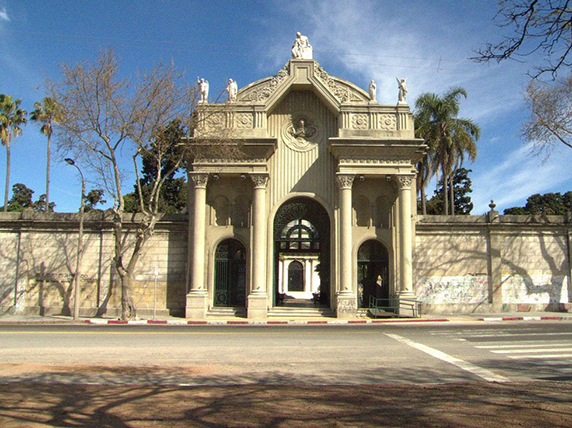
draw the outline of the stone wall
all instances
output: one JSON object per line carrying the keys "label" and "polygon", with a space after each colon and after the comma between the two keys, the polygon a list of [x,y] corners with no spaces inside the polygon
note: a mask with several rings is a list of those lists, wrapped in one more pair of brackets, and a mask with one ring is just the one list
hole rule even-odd
{"label": "stone wall", "polygon": [[[15,312],[25,314],[70,314],[74,299],[72,279],[76,264],[79,215],[52,213],[47,215],[27,211],[23,213],[0,213],[0,313]],[[144,249],[134,276],[133,287],[135,302],[139,315],[151,315],[156,301],[157,314],[183,315],[185,306],[187,258],[187,219],[185,215],[164,217]],[[120,306],[120,288],[113,267],[113,237],[109,220],[103,213],[94,213],[85,216],[80,283],[81,297],[81,315],[94,316],[98,314],[118,315]],[[125,228],[128,241],[133,238],[136,222],[131,216],[126,216]],[[159,270],[155,287],[155,267]]]}
{"label": "stone wall", "polygon": [[[414,263],[414,289],[426,313],[453,313],[546,310],[566,310],[572,306],[571,257],[572,222],[569,216],[501,216],[493,211],[485,216],[419,216],[416,228]],[[69,314],[73,305],[72,281],[76,258],[78,214],[44,214],[25,212],[21,213],[0,213],[0,313],[15,312],[26,314]],[[187,260],[187,217],[182,215],[164,217],[143,252],[134,276],[134,295],[139,314],[146,317],[152,314],[156,295],[158,314],[184,315],[185,304]],[[119,314],[120,292],[112,266],[113,242],[110,223],[101,212],[86,216],[81,282],[81,314],[87,316],[99,314],[115,315]],[[135,224],[130,217],[126,217],[126,229],[133,234]],[[159,269],[155,294],[155,266]]]}
{"label": "stone wall", "polygon": [[566,310],[572,306],[571,263],[571,245],[572,223],[569,216],[500,216],[494,211],[484,216],[419,216],[417,224],[416,243],[414,263],[414,279],[416,296],[423,302],[424,311],[430,313],[551,310]]}

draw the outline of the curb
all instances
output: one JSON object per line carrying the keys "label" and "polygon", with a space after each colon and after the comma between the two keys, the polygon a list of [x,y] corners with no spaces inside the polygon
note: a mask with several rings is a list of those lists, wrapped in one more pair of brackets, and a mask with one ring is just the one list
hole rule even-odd
{"label": "curb", "polygon": [[[356,320],[135,320],[123,321],[119,320],[89,319],[85,320],[85,324],[104,325],[190,325],[196,326],[203,325],[235,325],[239,326],[246,325],[264,325],[268,326],[285,325],[358,325],[370,324],[423,323],[450,322],[459,321],[455,319],[441,318],[436,318],[432,319],[378,319]],[[545,316],[529,317],[497,317],[465,319],[460,321],[492,322],[509,321],[572,320],[572,317]]]}

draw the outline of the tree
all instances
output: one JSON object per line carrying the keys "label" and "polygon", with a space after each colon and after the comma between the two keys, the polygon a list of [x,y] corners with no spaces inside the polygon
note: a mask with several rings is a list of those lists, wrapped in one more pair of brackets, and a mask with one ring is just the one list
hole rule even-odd
{"label": "tree", "polygon": [[85,203],[84,212],[102,211],[94,207],[97,205],[100,204],[105,204],[107,201],[103,199],[104,191],[101,189],[91,189],[85,197]]}
{"label": "tree", "polygon": [[572,72],[566,78],[560,79],[550,85],[533,80],[527,85],[525,98],[531,111],[531,119],[523,126],[523,135],[526,140],[534,144],[534,153],[539,154],[544,153],[548,156],[556,144],[561,143],[572,150]]}
{"label": "tree", "polygon": [[[114,199],[110,210],[113,224],[114,248],[114,266],[121,288],[121,316],[123,320],[137,316],[131,288],[133,274],[145,245],[153,234],[157,223],[161,217],[159,209],[159,196],[167,178],[171,172],[158,167],[148,193],[144,196],[139,179],[136,184],[140,200],[140,215],[131,248],[124,229],[123,218],[125,204],[122,182],[123,174],[120,161],[121,153],[130,155],[137,175],[139,170],[138,159],[144,156],[151,156],[156,165],[162,165],[173,143],[159,137],[173,120],[179,120],[188,134],[187,124],[196,96],[192,89],[181,82],[181,76],[173,66],[159,65],[135,80],[120,78],[114,53],[109,50],[102,53],[96,61],[70,66],[62,65],[63,82],[48,82],[50,93],[60,107],[57,140],[61,148],[71,152],[91,168],[105,186],[106,193]],[[171,169],[176,170],[182,164],[184,154],[182,149],[171,160]]]}
{"label": "tree", "polygon": [[[20,183],[17,183],[12,186],[12,196],[6,206],[6,210],[10,212],[22,212],[23,210],[28,208],[39,212],[43,212],[46,206],[45,195],[42,194],[37,201],[33,202],[32,197],[35,192],[24,184]],[[55,207],[55,203],[50,203],[50,210],[53,211]]]}
{"label": "tree", "polygon": [[4,202],[4,212],[6,212],[8,208],[9,181],[10,177],[10,142],[15,138],[22,133],[22,125],[27,123],[26,115],[26,111],[20,108],[21,99],[14,100],[11,96],[2,94],[0,94],[0,139],[2,143],[6,148],[6,152],[7,156],[6,161],[6,176]]}
{"label": "tree", "polygon": [[[177,144],[185,136],[184,129],[180,121],[174,121],[168,125],[166,129],[159,135],[156,138],[164,141],[168,148],[166,155],[162,158],[160,167],[165,178],[165,181],[158,195],[159,199],[158,204],[160,212],[167,214],[180,213],[186,208],[187,202],[187,189],[184,177],[175,177],[177,170],[173,168],[173,164],[180,156],[181,146]],[[157,176],[157,168],[156,157],[157,153],[142,153],[142,175],[139,179],[139,183],[144,200],[148,198],[153,186],[155,177]],[[125,212],[140,212],[141,199],[138,192],[138,186],[136,183],[134,192],[130,194],[125,195],[126,205]]]}
{"label": "tree", "polygon": [[534,66],[534,71],[531,75],[535,78],[545,73],[550,73],[554,79],[560,69],[568,69],[572,64],[570,54],[572,47],[572,7],[571,0],[499,0],[499,9],[494,19],[498,22],[498,27],[507,28],[511,31],[510,35],[504,37],[502,41],[493,43],[487,43],[485,47],[476,51],[478,56],[471,58],[478,62],[488,62],[492,60],[499,62],[509,59],[521,60],[532,55],[540,55],[540,64]]}
{"label": "tree", "polygon": [[[452,180],[454,189],[454,205],[456,214],[469,215],[473,208],[473,204],[470,197],[472,182],[468,175],[473,170],[468,170],[464,168],[458,168],[455,173]],[[440,186],[436,189],[432,198],[427,203],[427,214],[432,215],[439,215],[443,210],[445,187],[441,180]]]}
{"label": "tree", "polygon": [[[472,161],[476,156],[476,146],[475,142],[480,136],[480,128],[469,119],[457,117],[460,110],[460,96],[467,97],[466,91],[462,88],[452,88],[441,97],[432,93],[423,93],[416,101],[416,115],[419,120],[416,132],[419,137],[424,138],[431,151],[426,158],[430,163],[431,175],[439,174],[446,190],[450,181],[449,177],[454,175],[456,169],[462,166],[466,154]],[[444,191],[443,214],[447,215],[449,210],[449,191]],[[451,212],[455,213],[453,204]],[[455,197],[451,197],[452,202]]]}
{"label": "tree", "polygon": [[49,191],[50,179],[51,137],[53,133],[53,125],[57,120],[57,104],[53,98],[45,97],[43,100],[43,104],[39,102],[34,103],[34,109],[30,114],[30,119],[35,122],[41,123],[41,131],[47,138],[47,154],[46,177],[46,185],[45,202],[49,209]]}
{"label": "tree", "polygon": [[563,215],[571,210],[572,198],[572,191],[569,191],[564,194],[558,193],[548,193],[543,195],[535,194],[529,197],[524,207],[514,207],[505,209],[503,214],[529,215],[533,214],[556,215]]}

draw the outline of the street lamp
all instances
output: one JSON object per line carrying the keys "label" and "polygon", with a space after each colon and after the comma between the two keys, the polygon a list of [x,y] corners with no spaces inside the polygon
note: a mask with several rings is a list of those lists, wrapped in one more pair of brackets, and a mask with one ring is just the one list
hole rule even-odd
{"label": "street lamp", "polygon": [[78,171],[81,177],[82,186],[81,191],[81,200],[79,216],[79,229],[76,262],[74,290],[74,311],[73,320],[79,320],[80,298],[80,289],[79,284],[81,271],[80,271],[82,252],[83,230],[84,205],[85,195],[85,180],[82,172],[79,167],[75,164],[74,160],[70,158],[64,158],[65,162],[75,167]]}

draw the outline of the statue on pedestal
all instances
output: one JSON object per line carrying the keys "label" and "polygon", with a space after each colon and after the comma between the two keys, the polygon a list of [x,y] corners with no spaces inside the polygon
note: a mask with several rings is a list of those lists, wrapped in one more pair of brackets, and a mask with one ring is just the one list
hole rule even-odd
{"label": "statue on pedestal", "polygon": [[228,82],[226,90],[227,90],[228,94],[228,101],[231,102],[235,102],[236,100],[238,89],[237,82],[232,79],[229,79]]}
{"label": "statue on pedestal", "polygon": [[197,83],[199,91],[199,103],[207,103],[208,101],[209,85],[208,81],[203,78],[201,78],[197,77]]}
{"label": "statue on pedestal", "polygon": [[407,103],[406,99],[407,93],[408,92],[406,82],[407,78],[403,78],[403,79],[396,78],[398,85],[399,90],[398,97],[398,102],[401,103]]}
{"label": "statue on pedestal", "polygon": [[369,96],[371,101],[376,101],[376,88],[377,88],[376,84],[374,80],[371,80],[369,87]]}
{"label": "statue on pedestal", "polygon": [[313,49],[309,42],[307,37],[302,35],[300,32],[297,32],[296,35],[297,36],[292,47],[292,57],[295,59],[313,59]]}

